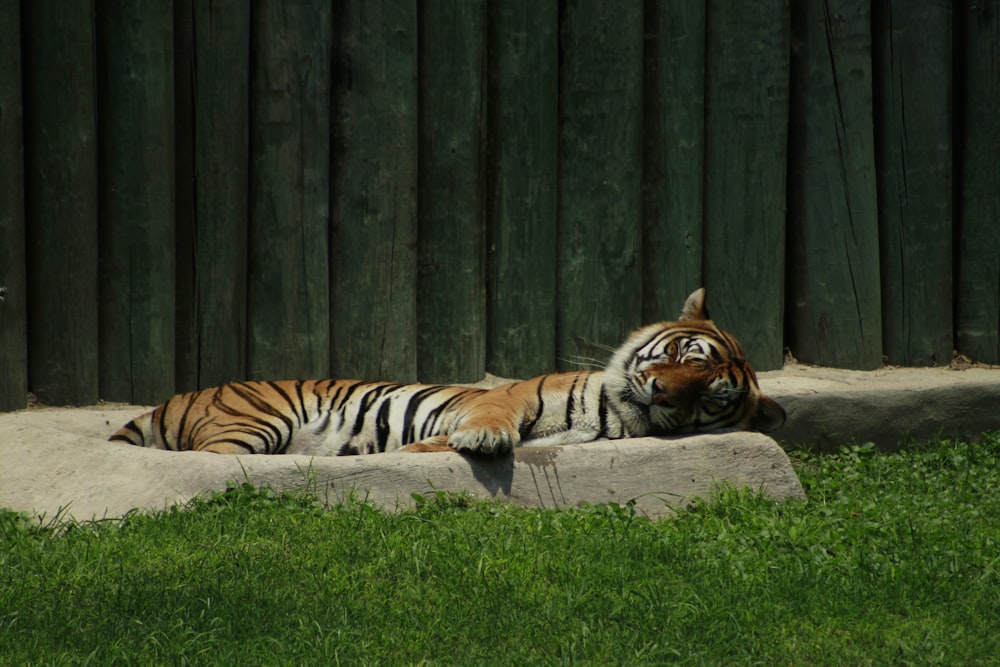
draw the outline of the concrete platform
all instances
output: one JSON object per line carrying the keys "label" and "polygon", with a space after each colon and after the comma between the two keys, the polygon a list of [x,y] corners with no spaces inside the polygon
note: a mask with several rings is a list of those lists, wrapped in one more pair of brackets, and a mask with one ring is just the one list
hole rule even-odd
{"label": "concrete platform", "polygon": [[[639,512],[652,517],[668,515],[695,496],[706,496],[720,482],[760,489],[776,497],[803,497],[801,487],[782,448],[771,438],[749,432],[599,442],[553,448],[522,448],[511,458],[499,460],[464,457],[456,454],[391,454],[363,457],[235,457],[147,450],[105,441],[108,435],[144,407],[104,405],[86,408],[38,408],[0,415],[0,506],[51,519],[55,515],[80,519],[117,517],[134,508],[157,510],[224,487],[231,481],[270,485],[277,489],[307,489],[332,501],[353,493],[387,509],[411,505],[411,493],[430,493],[436,490],[465,490],[481,498],[495,498],[534,507],[571,507],[581,503],[626,502],[635,498]],[[894,447],[905,437],[926,438],[941,434],[975,436],[987,430],[1000,430],[1000,369],[895,369],[861,372],[795,366],[761,375],[762,389],[786,407],[789,422],[773,436],[784,445],[803,444],[822,450],[853,442],[873,441],[882,447]]]}
{"label": "concrete platform", "polygon": [[1000,430],[1000,369],[979,367],[958,370],[947,367],[925,368],[885,368],[874,371],[854,371],[824,368],[795,364],[781,370],[759,374],[762,389],[785,407],[789,419],[783,428],[772,434],[780,443],[808,446],[819,451],[832,451],[845,444],[871,442],[883,449],[892,450],[908,439],[929,439],[939,435],[948,436],[976,437],[987,431]]}
{"label": "concrete platform", "polygon": [[437,490],[465,490],[480,498],[497,498],[530,507],[555,508],[609,502],[625,503],[635,498],[638,511],[652,517],[672,513],[696,496],[707,496],[718,481],[760,489],[777,497],[802,497],[802,490],[784,452],[772,439],[756,433],[731,433],[664,439],[644,438],[555,447],[519,448],[514,456],[499,459],[444,453],[419,454],[399,453],[350,457],[266,456],[223,456],[192,452],[164,452],[104,441],[107,433],[134,412],[134,408],[100,407],[73,410],[37,409],[0,416],[0,454],[5,462],[0,489],[0,506],[44,517],[62,516],[84,519],[120,516],[132,509],[157,510],[185,501],[198,494],[225,489],[229,480],[266,484],[278,490],[308,489],[324,500],[337,501],[352,494],[389,510],[413,505],[412,493],[430,494]]}

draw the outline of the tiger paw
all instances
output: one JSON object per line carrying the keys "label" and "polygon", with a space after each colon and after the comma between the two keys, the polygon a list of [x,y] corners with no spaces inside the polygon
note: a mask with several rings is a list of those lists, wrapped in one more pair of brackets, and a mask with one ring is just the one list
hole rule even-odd
{"label": "tiger paw", "polygon": [[497,430],[486,428],[480,429],[460,429],[451,434],[448,440],[448,445],[458,452],[494,455],[498,455],[508,453],[520,443],[520,434],[502,428]]}
{"label": "tiger paw", "polygon": [[443,452],[455,452],[448,444],[448,440],[447,436],[435,436],[419,442],[409,444],[401,448],[400,451],[414,453]]}

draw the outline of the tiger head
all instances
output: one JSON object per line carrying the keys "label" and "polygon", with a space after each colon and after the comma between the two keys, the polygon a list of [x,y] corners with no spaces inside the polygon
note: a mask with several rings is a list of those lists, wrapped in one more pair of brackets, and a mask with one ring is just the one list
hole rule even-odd
{"label": "tiger head", "polygon": [[755,373],[745,358],[742,348],[732,335],[720,329],[710,320],[705,303],[705,291],[702,287],[688,297],[678,321],[650,325],[637,330],[614,355],[605,372],[621,401],[648,414],[649,432],[653,434],[681,433],[729,428],[771,432],[785,423],[786,414],[779,404],[761,393]]}

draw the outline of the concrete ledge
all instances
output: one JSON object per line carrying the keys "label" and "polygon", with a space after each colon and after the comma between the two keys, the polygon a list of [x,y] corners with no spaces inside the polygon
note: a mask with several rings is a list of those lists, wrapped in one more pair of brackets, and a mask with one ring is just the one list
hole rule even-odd
{"label": "concrete ledge", "polygon": [[220,456],[200,453],[148,450],[105,441],[106,434],[135,408],[87,408],[70,411],[47,409],[23,411],[0,417],[0,454],[5,462],[0,489],[0,506],[40,516],[85,519],[120,516],[132,509],[158,510],[214,490],[224,490],[229,480],[266,484],[278,490],[307,489],[333,502],[353,494],[386,509],[412,506],[412,494],[465,490],[480,498],[495,498],[530,507],[572,507],[583,503],[626,502],[635,498],[638,511],[652,517],[672,513],[696,496],[707,497],[719,482],[759,489],[775,497],[803,497],[802,488],[783,451],[771,438],[755,433],[729,433],[666,439],[647,438],[517,450],[515,456],[498,459],[462,456],[457,454],[390,454],[352,457],[262,456]]}
{"label": "concrete ledge", "polygon": [[781,370],[759,374],[762,389],[784,407],[789,417],[786,425],[771,435],[780,442],[807,445],[821,451],[835,450],[842,444],[872,442],[883,449],[892,450],[907,438],[928,439],[941,435],[951,437],[976,437],[987,431],[1000,430],[1000,369],[994,368],[885,368],[874,371],[855,371],[814,367],[795,364]]}
{"label": "concrete ledge", "polygon": [[[592,443],[554,448],[522,448],[512,460],[473,459],[451,454],[394,454],[366,457],[233,457],[152,451],[106,442],[108,435],[144,408],[109,405],[74,409],[41,408],[0,415],[0,507],[51,517],[57,514],[82,519],[119,516],[134,508],[161,509],[203,493],[224,488],[229,480],[268,484],[279,489],[308,488],[335,501],[352,491],[386,508],[412,504],[411,493],[464,489],[480,497],[494,497],[529,506],[558,507],[636,499],[638,510],[651,516],[667,514],[694,496],[706,496],[719,481],[762,489],[776,497],[800,497],[803,492],[783,452],[770,438],[757,434],[739,433]],[[762,388],[784,406],[789,416],[787,425],[772,435],[783,443],[807,444],[823,451],[846,443],[871,441],[884,448],[894,448],[905,437],[972,436],[1000,428],[1000,369],[887,369],[859,372],[794,365],[761,375]]]}

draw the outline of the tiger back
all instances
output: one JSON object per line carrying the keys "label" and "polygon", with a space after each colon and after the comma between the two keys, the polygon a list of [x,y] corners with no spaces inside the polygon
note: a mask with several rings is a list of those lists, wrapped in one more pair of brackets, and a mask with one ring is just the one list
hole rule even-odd
{"label": "tiger back", "polygon": [[470,398],[484,391],[467,387],[420,385],[329,379],[300,381],[245,381],[178,395],[122,427],[110,439],[135,445],[170,450],[190,450],[229,454],[275,454],[298,453],[322,455],[370,454],[399,449],[404,445],[447,432],[457,410]]}
{"label": "tiger back", "polygon": [[232,454],[289,454],[336,455],[377,453],[388,451],[453,451],[500,455],[521,444],[546,445],[724,429],[748,429],[770,432],[785,422],[784,409],[761,392],[756,376],[734,336],[718,328],[708,317],[703,288],[688,297],[678,321],[650,325],[637,330],[619,347],[604,370],[548,374],[490,389],[350,380],[264,381],[239,382],[179,395],[120,428],[110,439],[144,447]]}

